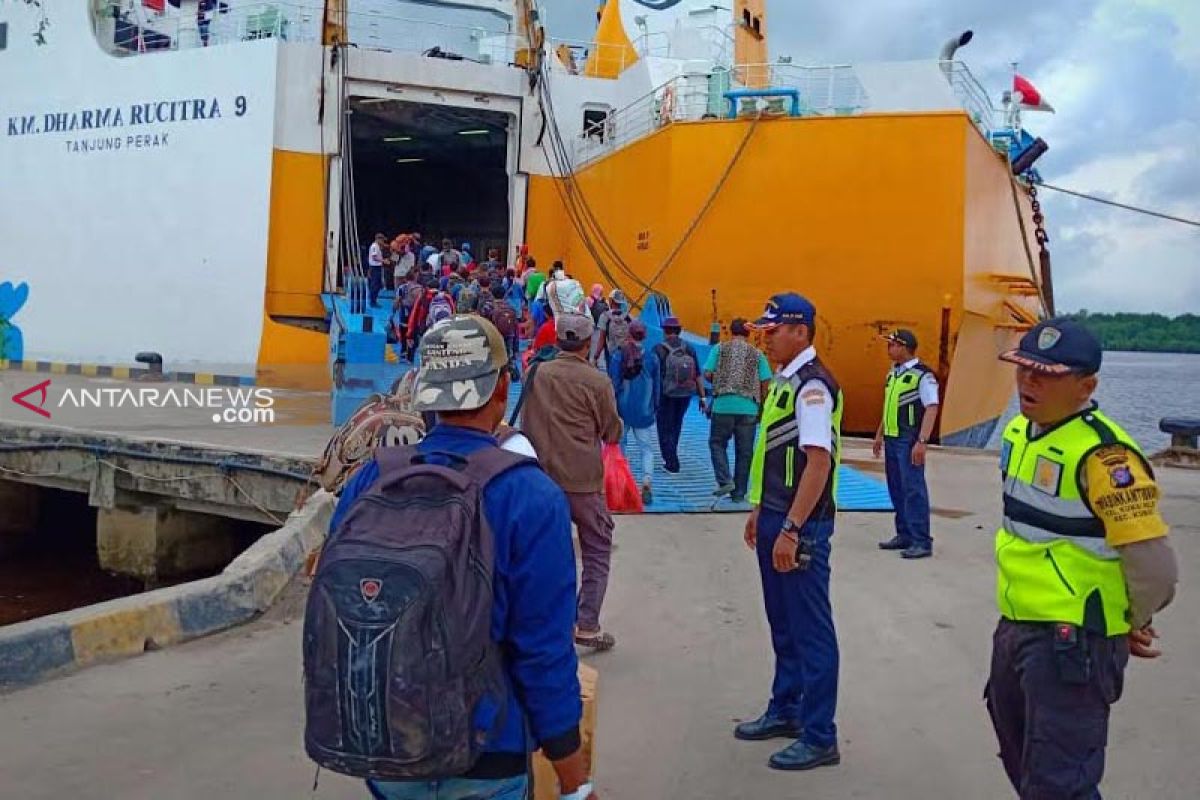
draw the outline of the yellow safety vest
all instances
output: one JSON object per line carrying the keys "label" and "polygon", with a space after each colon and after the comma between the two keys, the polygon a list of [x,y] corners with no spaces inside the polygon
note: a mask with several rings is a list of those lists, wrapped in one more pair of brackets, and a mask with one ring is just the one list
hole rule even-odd
{"label": "yellow safety vest", "polygon": [[799,487],[799,480],[807,465],[807,456],[799,444],[799,427],[796,416],[796,405],[798,392],[809,380],[818,380],[826,386],[834,401],[831,436],[833,445],[832,468],[822,495],[810,515],[810,521],[833,519],[836,512],[836,493],[841,445],[841,423],[844,405],[842,393],[835,378],[815,357],[790,378],[775,376],[762,407],[763,412],[752,461],[749,498],[751,503],[776,512],[787,513]]}
{"label": "yellow safety vest", "polygon": [[1002,441],[1001,468],[1004,484],[1004,518],[994,543],[998,572],[996,599],[1001,616],[1017,621],[1060,622],[1079,625],[1112,637],[1129,632],[1129,604],[1120,555],[1106,543],[1104,525],[1090,507],[1080,480],[1086,458],[1099,448],[1121,443],[1145,461],[1135,441],[1093,406],[1034,437],[1030,435],[1031,423],[1020,414],[1006,426]]}
{"label": "yellow safety vest", "polygon": [[926,365],[919,363],[898,373],[894,369],[889,371],[885,389],[883,420],[883,434],[888,437],[897,437],[919,428],[923,418],[925,406],[920,397],[920,383],[923,376],[931,371]]}

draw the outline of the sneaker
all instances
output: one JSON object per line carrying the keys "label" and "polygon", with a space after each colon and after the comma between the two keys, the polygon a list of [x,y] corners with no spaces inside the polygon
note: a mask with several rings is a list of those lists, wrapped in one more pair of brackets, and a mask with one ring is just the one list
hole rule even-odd
{"label": "sneaker", "polygon": [[913,546],[904,550],[901,554],[902,558],[910,560],[928,558],[932,556],[932,547]]}
{"label": "sneaker", "polygon": [[719,485],[713,492],[713,495],[719,497],[731,494],[735,490],[735,486],[732,482]]}

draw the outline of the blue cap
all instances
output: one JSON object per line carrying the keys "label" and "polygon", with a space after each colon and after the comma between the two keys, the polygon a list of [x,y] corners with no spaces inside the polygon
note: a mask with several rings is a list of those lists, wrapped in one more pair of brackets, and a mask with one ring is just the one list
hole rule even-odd
{"label": "blue cap", "polygon": [[1068,318],[1055,318],[1038,323],[1023,336],[1017,349],[1008,351],[1000,355],[1000,359],[1048,374],[1062,374],[1073,373],[1094,374],[1100,370],[1102,359],[1102,347],[1096,336],[1077,322]]}
{"label": "blue cap", "polygon": [[762,315],[750,325],[756,329],[767,329],[786,324],[807,324],[811,326],[814,322],[816,314],[816,310],[812,303],[802,296],[795,293],[784,293],[771,296]]}

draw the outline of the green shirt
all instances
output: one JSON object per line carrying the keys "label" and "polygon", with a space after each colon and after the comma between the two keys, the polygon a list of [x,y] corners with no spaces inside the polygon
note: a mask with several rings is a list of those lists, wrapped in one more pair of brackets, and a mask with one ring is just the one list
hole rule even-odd
{"label": "green shirt", "polygon": [[[731,394],[717,397],[713,401],[712,413],[717,414],[757,416],[759,410],[757,404],[752,400],[744,396]],[[720,345],[710,348],[709,354],[703,369],[705,373],[715,372],[718,366]],[[758,377],[760,381],[766,381],[771,379],[773,374],[766,357],[760,352],[759,357]]]}
{"label": "green shirt", "polygon": [[547,279],[546,275],[540,272],[535,272],[526,278],[525,289],[527,299],[531,302],[535,299],[541,287]]}

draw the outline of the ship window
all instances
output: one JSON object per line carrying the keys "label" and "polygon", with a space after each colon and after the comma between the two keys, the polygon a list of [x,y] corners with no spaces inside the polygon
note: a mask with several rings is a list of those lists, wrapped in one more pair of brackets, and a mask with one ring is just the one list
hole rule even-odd
{"label": "ship window", "polygon": [[585,139],[595,137],[601,142],[605,141],[606,125],[610,111],[607,107],[597,109],[585,109],[583,115],[583,135]]}
{"label": "ship window", "polygon": [[7,46],[7,32],[8,22],[0,22],[0,50],[4,50]]}

